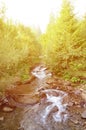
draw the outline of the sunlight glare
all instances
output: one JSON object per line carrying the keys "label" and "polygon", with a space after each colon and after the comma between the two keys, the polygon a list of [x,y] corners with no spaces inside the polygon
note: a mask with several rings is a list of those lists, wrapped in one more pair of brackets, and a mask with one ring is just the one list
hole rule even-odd
{"label": "sunlight glare", "polygon": [[[59,12],[61,7],[62,0],[0,0],[0,2],[3,1],[6,5],[7,10],[6,12],[6,16],[14,21],[16,21],[24,24],[27,25],[35,27],[39,26],[41,28],[42,32],[44,32],[47,24],[48,24],[49,20],[49,17],[51,13],[54,13],[56,16]],[[79,16],[83,15],[83,12],[86,12],[85,9],[86,11],[86,1],[84,0],[71,0],[71,3],[72,1],[75,7],[75,13],[79,15]]]}

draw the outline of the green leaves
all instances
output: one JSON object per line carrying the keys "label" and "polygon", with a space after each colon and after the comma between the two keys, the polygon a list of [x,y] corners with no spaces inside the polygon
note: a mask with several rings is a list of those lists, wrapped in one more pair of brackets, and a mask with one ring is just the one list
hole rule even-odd
{"label": "green leaves", "polygon": [[47,27],[46,33],[42,35],[41,43],[44,49],[43,50],[43,54],[46,55],[46,59],[43,60],[46,62],[46,63],[56,75],[59,75],[59,73],[64,76],[65,76],[65,72],[68,72],[67,78],[71,79],[74,82],[78,81],[77,77],[83,75],[82,73],[77,73],[80,71],[86,71],[86,17],[83,18],[85,19],[80,20],[76,18],[75,14],[73,12],[73,7],[68,0],[63,0],[63,2],[61,10],[59,17],[53,18],[52,16],[49,23]]}
{"label": "green leaves", "polygon": [[20,76],[22,75],[24,79],[25,77],[26,79],[27,75],[26,71],[22,71],[25,67],[28,72],[30,71],[29,67],[30,68],[40,61],[39,58],[41,51],[41,47],[37,40],[37,39],[34,34],[31,30],[30,27],[25,27],[24,25],[20,24],[13,24],[11,20],[10,22],[9,19],[6,23],[3,18],[0,18],[0,76],[1,76],[0,78],[2,78],[7,75],[16,75],[17,72]]}

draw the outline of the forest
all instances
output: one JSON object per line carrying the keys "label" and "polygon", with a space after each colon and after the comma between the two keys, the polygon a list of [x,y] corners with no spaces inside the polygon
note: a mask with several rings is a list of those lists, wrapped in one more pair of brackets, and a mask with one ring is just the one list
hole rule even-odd
{"label": "forest", "polygon": [[20,23],[15,23],[11,20],[7,19],[5,14],[7,9],[4,6],[0,8],[0,130],[86,130],[86,14],[81,18],[77,17],[74,12],[74,8],[71,3],[67,0],[63,0],[61,9],[60,14],[55,16],[52,12],[50,16],[49,22],[44,33],[41,33],[40,28],[35,29],[29,26],[26,26]]}
{"label": "forest", "polygon": [[86,73],[86,16],[85,16],[81,19],[77,18],[75,14],[73,12],[74,9],[72,5],[68,1],[64,1],[59,15],[60,16],[56,17],[52,13],[50,16],[50,20],[46,29],[46,32],[42,34],[37,30],[33,30],[29,27],[26,27],[25,25],[17,23],[15,24],[10,20],[6,20],[5,13],[5,9],[3,6],[0,10],[0,77],[1,85],[0,90],[2,91],[6,85],[8,83],[12,81],[16,77],[20,79],[20,80],[24,80],[30,78],[30,72],[31,68],[32,68],[38,64],[44,64],[51,70],[54,75],[64,78],[65,80],[69,80],[73,82],[78,82],[85,83]]}

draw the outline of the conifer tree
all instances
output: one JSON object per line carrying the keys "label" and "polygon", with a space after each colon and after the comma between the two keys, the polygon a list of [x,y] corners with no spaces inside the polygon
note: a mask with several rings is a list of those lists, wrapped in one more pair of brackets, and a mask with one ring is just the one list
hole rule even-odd
{"label": "conifer tree", "polygon": [[[55,20],[54,18],[54,22],[50,22],[53,20],[50,20],[50,21],[47,28],[46,34],[44,35],[45,39],[45,41],[43,41],[46,45],[46,53],[47,57],[46,61],[50,68],[52,68],[53,72],[55,72],[57,75],[60,72],[64,74],[68,70],[72,72],[73,71],[78,70],[80,68],[79,59],[83,61],[84,60],[80,57],[83,57],[81,46],[84,46],[85,44],[86,39],[85,36],[85,21],[81,22],[77,19],[73,11],[73,7],[68,0],[63,0],[62,8],[59,16]],[[83,49],[83,54],[85,51],[85,49]],[[84,40],[84,43],[81,42]],[[84,36],[83,34],[84,32]]]}

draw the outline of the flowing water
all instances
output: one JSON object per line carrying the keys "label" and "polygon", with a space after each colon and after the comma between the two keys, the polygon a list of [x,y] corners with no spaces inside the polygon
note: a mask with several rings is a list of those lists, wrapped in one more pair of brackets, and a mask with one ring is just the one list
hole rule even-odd
{"label": "flowing water", "polygon": [[[25,107],[24,116],[21,122],[21,127],[25,129],[23,130],[37,130],[37,127],[40,130],[45,130],[43,129],[49,130],[53,130],[52,128],[53,126],[52,121],[57,123],[65,123],[65,122],[68,118],[67,106],[67,102],[65,100],[67,96],[67,93],[60,90],[50,89],[44,89],[46,90],[41,90],[41,94],[45,94],[44,98],[41,101],[41,102],[33,106],[29,109],[28,106],[26,109]],[[51,77],[52,74],[51,73],[47,73],[46,68],[42,68],[40,65],[39,67],[35,68],[32,73],[34,75],[38,78],[39,84],[38,83],[38,87],[40,83],[40,87],[41,86],[45,80],[47,78]]]}
{"label": "flowing water", "polygon": [[57,109],[55,111],[52,115],[53,119],[55,120],[53,121],[60,122],[65,121],[66,120],[68,116],[66,115],[68,115],[66,110],[67,104],[68,103],[63,103],[63,99],[66,98],[64,97],[68,95],[64,92],[57,90],[49,89],[44,91],[46,94],[47,98],[46,99],[46,103],[50,103],[50,105],[47,105],[47,106],[42,114],[42,119],[45,124],[46,122],[46,120],[49,114],[55,109]]}
{"label": "flowing water", "polygon": [[[57,89],[47,88],[46,79],[48,79],[52,77],[52,74],[48,72],[48,71],[45,67],[41,66],[37,66],[32,72],[32,76],[33,75],[37,78],[35,79],[37,80],[33,81],[32,85],[34,88],[34,83],[36,88],[35,90],[36,92],[40,90],[40,95],[44,95],[43,96],[40,100],[40,101],[32,105],[30,104],[29,106],[29,104],[21,108],[21,107],[15,109],[13,112],[9,113],[0,112],[0,117],[2,116],[5,118],[4,121],[0,121],[0,130],[84,130],[86,129],[81,128],[77,126],[77,127],[72,124],[69,121],[70,116],[71,116],[68,110],[68,106],[69,100],[68,101],[69,96],[67,92],[65,91],[59,90]],[[27,98],[22,97],[24,98],[24,101],[22,102],[26,102],[27,99],[29,103],[29,98],[27,93],[26,95]],[[33,94],[34,96],[34,92],[33,90]],[[45,89],[40,89],[43,88]]]}

